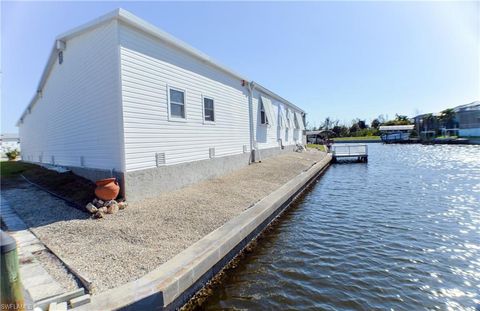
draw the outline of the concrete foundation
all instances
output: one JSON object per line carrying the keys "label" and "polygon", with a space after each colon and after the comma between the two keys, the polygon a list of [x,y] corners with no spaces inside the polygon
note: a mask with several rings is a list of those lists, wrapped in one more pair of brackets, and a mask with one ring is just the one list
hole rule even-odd
{"label": "concrete foundation", "polygon": [[[178,164],[149,169],[130,172],[125,173],[125,182],[124,187],[127,200],[134,201],[156,196],[161,193],[176,190],[201,181],[217,177],[239,169],[246,166],[250,163],[251,153],[241,154]],[[252,160],[256,161],[288,152],[293,152],[295,146],[288,146],[283,149],[279,147],[266,149],[254,152]]]}
{"label": "concrete foundation", "polygon": [[125,184],[124,173],[113,170],[99,169],[94,168],[78,167],[66,167],[69,169],[75,174],[79,176],[83,177],[94,182],[101,179],[109,178],[114,177],[118,180],[120,187],[120,196],[125,197]]}
{"label": "concrete foundation", "polygon": [[289,146],[284,146],[284,148],[277,147],[265,149],[255,150],[254,155],[254,160],[257,162],[267,158],[289,152],[294,152],[295,148],[295,145],[287,145]]}

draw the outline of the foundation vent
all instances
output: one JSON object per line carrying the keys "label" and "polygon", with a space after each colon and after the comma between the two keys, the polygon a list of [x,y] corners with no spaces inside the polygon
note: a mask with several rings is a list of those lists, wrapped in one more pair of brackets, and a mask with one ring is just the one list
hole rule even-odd
{"label": "foundation vent", "polygon": [[83,167],[85,166],[85,161],[84,156],[80,156],[80,166]]}
{"label": "foundation vent", "polygon": [[211,159],[215,157],[215,148],[211,147],[213,148],[209,148],[209,156]]}
{"label": "foundation vent", "polygon": [[247,145],[243,145],[243,153],[247,153],[249,151],[247,149]]}
{"label": "foundation vent", "polygon": [[165,155],[165,153],[157,153],[155,154],[156,158],[156,165],[157,167],[164,166],[166,162]]}

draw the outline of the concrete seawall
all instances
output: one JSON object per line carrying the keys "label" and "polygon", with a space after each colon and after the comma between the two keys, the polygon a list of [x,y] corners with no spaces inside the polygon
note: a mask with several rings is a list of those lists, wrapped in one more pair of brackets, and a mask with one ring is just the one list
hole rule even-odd
{"label": "concrete seawall", "polygon": [[110,310],[114,309],[135,310],[153,309],[158,310],[172,310],[181,307],[234,258],[254,239],[279,215],[289,206],[291,202],[309,186],[328,166],[331,160],[331,155],[327,154],[324,158],[305,171],[301,173],[260,201],[189,247],[161,266],[137,280],[104,292],[92,297],[92,303],[80,307],[75,310]]}

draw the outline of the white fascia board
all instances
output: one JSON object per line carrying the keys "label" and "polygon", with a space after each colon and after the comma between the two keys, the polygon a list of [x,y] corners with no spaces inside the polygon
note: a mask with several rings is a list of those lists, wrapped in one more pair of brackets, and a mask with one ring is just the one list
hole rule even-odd
{"label": "white fascia board", "polygon": [[43,71],[34,96],[26,108],[19,119],[16,124],[17,128],[19,126],[21,121],[25,116],[28,110],[28,109],[32,108],[36,101],[38,100],[40,92],[41,92],[45,84],[49,74],[58,56],[57,49],[57,41],[63,41],[64,43],[68,40],[74,37],[92,30],[105,23],[116,18],[120,9],[118,9],[113,11],[91,21],[59,35],[56,38],[52,48],[46,65]]}
{"label": "white fascia board", "polygon": [[297,106],[287,100],[283,98],[277,94],[271,91],[259,84],[255,82],[251,82],[254,84],[255,89],[256,89],[267,95],[268,95],[277,100],[283,103],[288,106],[289,106],[293,109],[298,111],[304,114],[305,112]]}
{"label": "white fascia board", "polygon": [[230,69],[218,63],[202,52],[192,47],[186,43],[178,39],[166,32],[140,18],[129,12],[123,9],[119,9],[118,19],[126,24],[141,30],[159,39],[176,48],[181,50],[194,57],[199,59],[203,62],[216,68],[240,80],[249,81],[246,77],[244,77]]}
{"label": "white fascia board", "polygon": [[98,27],[98,26],[117,18],[118,18],[121,9],[117,9],[113,11],[99,17],[87,23],[81,25],[61,34],[56,37],[56,40],[68,40],[79,35],[87,32]]}
{"label": "white fascia board", "polygon": [[[219,64],[203,53],[195,49],[187,44],[155,26],[145,21],[131,13],[121,8],[120,8],[64,33],[56,37],[56,40],[66,41],[74,37],[94,29],[101,25],[110,21],[116,19],[130,26],[141,30],[169,44],[174,47],[183,51],[194,57],[198,58],[203,62],[212,66],[240,80],[244,80],[247,84],[250,80]],[[45,84],[53,65],[57,58],[56,41],[55,41],[46,66],[43,72],[35,95],[18,120],[17,127],[21,120],[25,115],[29,108],[33,106]],[[304,111],[295,105],[257,83],[252,82],[257,89],[287,105],[294,109],[304,113]]]}

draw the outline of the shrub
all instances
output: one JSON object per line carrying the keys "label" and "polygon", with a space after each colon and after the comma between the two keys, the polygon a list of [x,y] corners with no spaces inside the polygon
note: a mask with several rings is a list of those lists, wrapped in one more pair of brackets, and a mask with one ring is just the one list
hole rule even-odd
{"label": "shrub", "polygon": [[12,149],[14,150],[10,150],[5,153],[5,154],[9,160],[14,160],[20,155],[20,151],[17,149]]}

